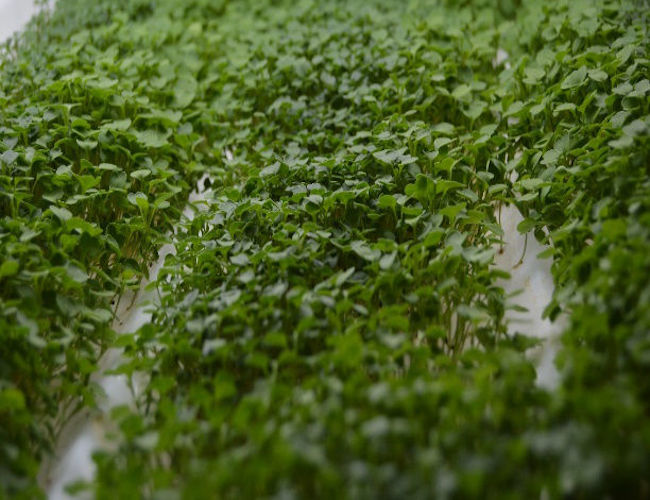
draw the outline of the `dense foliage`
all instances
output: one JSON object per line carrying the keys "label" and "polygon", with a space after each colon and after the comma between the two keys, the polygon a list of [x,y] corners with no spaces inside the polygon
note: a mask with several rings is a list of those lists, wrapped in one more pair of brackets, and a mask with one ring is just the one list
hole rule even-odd
{"label": "dense foliage", "polygon": [[[107,347],[123,347],[125,361],[119,372],[147,380],[133,407],[115,408],[115,447],[96,454],[97,478],[86,487],[98,498],[309,497],[320,498],[650,496],[650,291],[649,68],[647,2],[630,0],[502,1],[346,1],[59,0],[55,12],[42,14],[21,37],[7,46],[0,68],[0,478],[4,495],[36,496],[38,467],[72,413],[95,409],[99,391],[90,379]],[[536,343],[527,335],[509,334],[504,316],[510,302],[497,282],[505,274],[492,265],[502,234],[497,211],[502,204],[515,204],[525,218],[519,228],[548,245],[557,290],[547,314],[568,318],[558,362],[562,383],[554,390],[540,388],[526,351]],[[167,240],[175,246],[155,284],[160,300],[152,321],[137,332],[117,337],[111,329],[114,306],[126,289],[135,288]],[[191,220],[180,215],[197,180],[209,192]],[[511,55],[507,64],[496,54],[499,47]]]}

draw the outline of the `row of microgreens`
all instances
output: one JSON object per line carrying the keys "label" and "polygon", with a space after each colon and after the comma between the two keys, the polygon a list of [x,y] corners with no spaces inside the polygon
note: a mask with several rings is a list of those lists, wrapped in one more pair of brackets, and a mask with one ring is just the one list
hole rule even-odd
{"label": "row of microgreens", "polygon": [[[128,16],[118,14],[113,25],[79,29],[72,20],[82,12],[83,24],[100,21],[118,6],[103,5],[79,11],[80,3],[63,2],[52,20],[42,15],[21,39],[19,47],[7,46],[2,68],[0,95],[0,415],[0,484],[10,494],[20,490],[27,497],[37,494],[32,483],[44,452],[50,451],[65,421],[82,408],[94,408],[99,389],[89,382],[101,354],[113,344],[112,309],[126,287],[136,287],[183,205],[201,158],[200,139],[183,117],[187,99],[174,86],[183,86],[189,71],[176,60],[153,57],[149,40],[132,31]],[[167,81],[158,73],[165,68]],[[144,84],[155,77],[157,84]]]}
{"label": "row of microgreens", "polygon": [[[175,230],[176,256],[169,256],[157,285],[163,301],[151,325],[116,340],[70,326],[71,340],[88,344],[45,362],[39,374],[17,363],[9,368],[43,384],[35,397],[25,398],[27,386],[8,377],[9,421],[24,441],[8,440],[9,490],[20,489],[40,446],[26,433],[57,412],[36,411],[39,399],[51,396],[51,378],[78,377],[80,363],[93,371],[98,353],[108,345],[124,347],[128,359],[118,372],[150,376],[136,410],[116,408],[117,450],[97,454],[98,476],[91,486],[96,496],[221,496],[415,497],[646,494],[649,443],[647,361],[650,292],[644,278],[648,268],[648,66],[644,2],[587,0],[540,5],[533,1],[474,2],[463,8],[452,2],[261,2],[161,1],[82,2],[61,0],[53,20],[32,28],[14,61],[5,63],[4,106],[15,119],[7,129],[17,138],[2,169],[27,168],[29,145],[40,139],[49,159],[38,164],[47,175],[7,174],[6,220],[13,224],[48,209],[47,235],[60,227],[83,239],[89,224],[106,244],[103,253],[84,241],[73,247],[61,236],[60,252],[50,258],[45,241],[35,240],[34,251],[44,252],[45,268],[79,269],[89,275],[73,297],[95,308],[134,282],[175,219],[195,175],[209,173],[214,193],[207,210]],[[571,324],[562,337],[562,385],[552,394],[534,385],[535,370],[524,354],[530,340],[507,334],[503,319],[507,301],[495,281],[504,275],[490,266],[501,232],[492,210],[503,203],[515,203],[526,217],[520,228],[551,244],[557,290],[549,315],[567,312]],[[21,336],[19,362],[35,353],[21,319],[38,312],[22,301],[8,324]],[[3,300],[28,288],[48,297],[52,289],[13,283],[27,276],[10,265]],[[73,397],[54,394],[55,406],[91,393],[86,378],[73,378]],[[57,115],[40,126],[24,125],[37,105]],[[498,45],[514,56],[510,70],[494,64]],[[59,307],[47,313],[66,326],[72,316]],[[96,328],[106,328],[106,318],[96,318]]]}
{"label": "row of microgreens", "polygon": [[570,323],[562,337],[563,347],[559,360],[564,382],[555,398],[554,429],[571,429],[571,437],[561,444],[574,450],[584,470],[600,476],[592,482],[613,495],[648,496],[648,484],[644,474],[650,464],[650,428],[648,421],[650,385],[644,374],[649,366],[650,286],[647,278],[650,267],[650,183],[648,166],[650,162],[650,61],[648,49],[648,2],[593,3],[568,1],[566,10],[555,14],[538,8],[529,10],[522,27],[546,18],[547,26],[536,34],[522,29],[521,35],[523,56],[502,81],[513,94],[512,115],[519,120],[508,130],[514,142],[526,152],[512,167],[521,175],[515,185],[517,205],[527,217],[521,230],[535,229],[537,237],[551,244],[556,293],[546,312],[554,318],[560,310],[568,311]]}
{"label": "row of microgreens", "polygon": [[[634,5],[559,4],[548,11],[526,4],[514,24],[493,29],[493,9],[444,12],[422,2],[407,13],[416,25],[408,35],[397,30],[394,9],[384,13],[358,5],[301,9],[264,6],[258,14],[232,11],[204,31],[221,33],[224,54],[206,71],[204,93],[193,105],[202,109],[216,147],[233,152],[233,160],[224,159],[209,212],[182,228],[177,237],[177,256],[169,259],[159,285],[164,299],[152,325],[122,340],[133,360],[122,368],[126,374],[143,371],[153,375],[138,412],[116,411],[123,432],[120,452],[99,455],[98,495],[119,483],[124,493],[174,490],[185,495],[262,496],[477,496],[488,492],[495,496],[643,492],[648,430],[639,359],[643,359],[644,309],[642,259],[629,294],[637,300],[634,316],[601,323],[600,338],[617,326],[623,346],[632,338],[631,353],[602,370],[602,339],[584,335],[599,316],[576,307],[587,296],[611,315],[607,285],[611,265],[588,288],[561,270],[578,264],[560,242],[557,222],[538,215],[560,211],[548,201],[565,193],[587,206],[560,200],[561,216],[587,218],[602,192],[573,188],[581,173],[558,154],[565,175],[551,181],[540,175],[562,145],[549,140],[577,110],[599,100],[601,112],[589,117],[605,133],[595,159],[619,146],[638,174],[625,183],[643,189],[648,145],[635,141],[646,129],[606,121],[623,106],[612,89],[624,79],[632,86],[640,106],[625,111],[645,117],[643,24],[628,14]],[[558,283],[572,284],[549,310],[563,307],[573,315],[562,355],[564,383],[556,394],[545,393],[534,386],[534,370],[521,354],[529,343],[503,334],[504,298],[493,282],[500,275],[488,268],[498,231],[490,208],[501,201],[514,201],[527,216],[520,230],[534,229],[542,240],[550,229]],[[493,72],[494,49],[499,39],[512,54],[527,53],[510,71]],[[586,139],[577,140],[582,154],[594,154],[593,129],[575,122]],[[591,53],[598,44],[618,46],[601,65]],[[613,189],[621,171],[599,172],[602,184]],[[649,240],[642,231],[637,235],[638,260]],[[588,236],[572,242],[575,253],[588,247]],[[622,204],[632,202],[620,192],[610,196]],[[609,386],[613,373],[622,381]],[[641,62],[630,60],[636,49]]]}

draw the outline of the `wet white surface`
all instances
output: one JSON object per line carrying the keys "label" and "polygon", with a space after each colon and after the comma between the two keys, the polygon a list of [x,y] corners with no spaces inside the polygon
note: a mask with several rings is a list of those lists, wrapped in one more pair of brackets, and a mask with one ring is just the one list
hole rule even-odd
{"label": "wet white surface", "polygon": [[529,354],[537,366],[537,381],[540,386],[551,389],[557,386],[559,374],[554,364],[554,360],[557,349],[558,336],[564,323],[561,318],[553,322],[542,318],[544,310],[551,300],[554,288],[551,272],[551,259],[541,259],[537,257],[546,248],[539,243],[531,232],[526,235],[520,234],[517,230],[517,225],[524,219],[514,206],[507,206],[500,209],[500,220],[504,233],[504,245],[502,251],[495,256],[495,266],[510,273],[510,280],[501,280],[500,284],[510,297],[509,303],[523,307],[528,311],[507,310],[506,316],[509,333],[519,333],[542,340],[542,345],[531,350]]}
{"label": "wet white surface", "polygon": [[[560,317],[554,322],[542,318],[544,310],[551,301],[554,287],[551,271],[551,259],[538,259],[538,255],[546,249],[536,240],[532,231],[525,235],[518,232],[517,226],[524,219],[515,206],[502,206],[497,208],[497,217],[504,232],[503,240],[504,244],[494,261],[495,266],[510,273],[510,280],[501,280],[500,284],[510,298],[509,304],[522,307],[525,311],[509,309],[506,314],[509,334],[520,333],[540,340],[541,344],[529,351],[528,355],[536,363],[537,377],[536,381],[539,386],[549,389],[556,388],[561,379],[554,360],[558,350],[558,338],[565,324],[565,317]],[[509,54],[499,47],[493,65],[496,71],[502,64],[505,69],[510,69]]]}

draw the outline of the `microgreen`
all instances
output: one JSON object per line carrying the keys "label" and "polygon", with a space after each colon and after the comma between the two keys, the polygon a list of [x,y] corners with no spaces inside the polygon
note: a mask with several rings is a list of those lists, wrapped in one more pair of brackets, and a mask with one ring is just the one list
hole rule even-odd
{"label": "microgreen", "polygon": [[[116,373],[147,380],[133,407],[114,408],[114,445],[96,453],[97,477],[81,486],[99,498],[132,497],[483,497],[646,496],[650,442],[648,365],[650,218],[647,2],[627,0],[456,2],[439,1],[293,2],[130,0],[88,2],[60,0],[53,14],[43,14],[7,48],[0,66],[0,257],[0,477],[6,495],[37,496],[36,470],[70,415],[95,408],[100,395],[91,380],[107,348],[123,347],[125,360]],[[539,388],[527,350],[537,343],[525,332],[510,334],[504,316],[511,305],[498,281],[508,275],[492,265],[503,234],[494,208],[514,203],[525,217],[518,229],[548,244],[556,288],[547,316],[567,318],[557,362],[562,381],[556,390]],[[162,243],[171,239],[175,247],[154,283],[159,299],[150,324],[119,338],[111,329],[115,301],[144,278]],[[208,194],[191,219],[181,215],[192,187],[205,175]],[[511,56],[505,63],[497,57],[499,47]]]}

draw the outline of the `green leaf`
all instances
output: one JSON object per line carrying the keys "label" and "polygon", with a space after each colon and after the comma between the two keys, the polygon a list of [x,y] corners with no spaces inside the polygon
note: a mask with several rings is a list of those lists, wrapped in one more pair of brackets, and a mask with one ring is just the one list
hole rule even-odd
{"label": "green leaf", "polygon": [[143,131],[134,131],[133,133],[139,143],[144,146],[150,148],[161,148],[164,146],[168,145],[168,138],[170,134],[168,132],[164,133],[156,130],[147,130]]}
{"label": "green leaf", "polygon": [[100,235],[103,232],[101,228],[92,223],[77,217],[72,217],[66,221],[66,226],[69,231],[77,230],[81,233],[86,233],[93,237]]}
{"label": "green leaf", "polygon": [[264,167],[260,172],[260,176],[263,177],[274,175],[275,175],[279,172],[280,166],[280,162],[276,162],[271,165]]}
{"label": "green leaf", "polygon": [[192,102],[195,99],[198,87],[197,81],[189,75],[183,75],[178,79],[174,89],[174,94],[175,106],[182,108],[188,107]]}
{"label": "green leaf", "polygon": [[151,175],[151,170],[147,169],[139,169],[130,173],[131,178],[140,179],[138,180],[144,179]]}
{"label": "green leaf", "polygon": [[83,284],[90,278],[86,272],[76,265],[71,263],[67,263],[65,267],[67,273],[70,278],[78,283]]}
{"label": "green leaf", "polygon": [[372,249],[366,242],[360,240],[356,240],[351,243],[351,249],[360,257],[370,262],[373,262],[379,260],[381,256],[381,251]]}
{"label": "green leaf", "polygon": [[397,204],[395,197],[391,195],[381,195],[378,201],[378,207],[384,209],[388,209],[392,211],[395,211]]}
{"label": "green leaf", "polygon": [[82,175],[76,177],[81,187],[82,194],[90,189],[94,188],[101,182],[100,178],[90,175]]}
{"label": "green leaf", "polygon": [[523,179],[518,181],[514,186],[520,190],[537,191],[542,187],[547,185],[548,183],[538,178],[529,178]]}
{"label": "green leaf", "polygon": [[149,208],[149,204],[148,197],[142,191],[137,193],[129,193],[127,197],[128,201],[132,204],[138,207],[145,212]]}
{"label": "green leaf", "polygon": [[102,130],[111,131],[125,131],[129,129],[131,125],[131,119],[127,118],[120,120],[114,120],[104,123],[101,127]]}
{"label": "green leaf", "polygon": [[249,264],[250,260],[248,256],[244,253],[234,254],[230,259],[230,261],[234,264],[240,266],[244,266]]}
{"label": "green leaf", "polygon": [[517,231],[522,234],[528,233],[530,231],[536,227],[537,223],[538,222],[533,219],[529,218],[527,218],[523,220],[517,225]]}
{"label": "green leaf", "polygon": [[581,66],[580,68],[574,71],[567,76],[563,81],[561,85],[561,90],[567,90],[576,88],[580,86],[584,83],[587,76],[587,70],[586,66]]}
{"label": "green leaf", "polygon": [[0,278],[12,276],[18,273],[19,269],[19,262],[15,260],[5,260],[0,266]]}
{"label": "green leaf", "polygon": [[524,70],[525,76],[524,82],[528,84],[534,85],[541,81],[544,77],[546,73],[544,69],[535,67],[529,67]]}
{"label": "green leaf", "polygon": [[452,124],[445,122],[441,123],[439,123],[432,127],[432,132],[435,134],[446,135],[450,136],[454,134],[455,128]]}
{"label": "green leaf", "polygon": [[16,161],[19,156],[19,154],[14,151],[10,150],[8,150],[3,152],[0,156],[0,160],[4,163],[8,165],[12,164]]}
{"label": "green leaf", "polygon": [[50,205],[49,209],[55,216],[63,222],[65,222],[71,219],[72,215],[72,213],[67,209],[63,207],[51,206]]}
{"label": "green leaf", "polygon": [[607,73],[606,72],[599,69],[592,69],[594,70],[589,70],[588,74],[591,79],[597,82],[602,82],[606,81],[609,77]]}
{"label": "green leaf", "polygon": [[437,193],[444,195],[450,190],[461,188],[466,186],[460,182],[443,179],[439,179],[435,181],[436,189]]}

